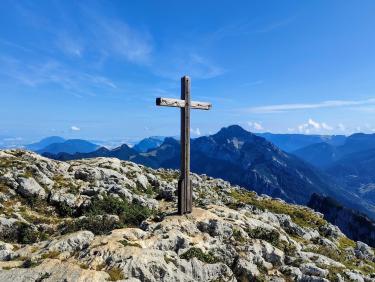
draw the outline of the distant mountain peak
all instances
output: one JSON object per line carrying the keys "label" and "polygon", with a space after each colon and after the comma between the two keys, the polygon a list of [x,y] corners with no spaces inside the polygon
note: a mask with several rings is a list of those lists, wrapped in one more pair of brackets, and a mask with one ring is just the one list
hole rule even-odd
{"label": "distant mountain peak", "polygon": [[254,137],[258,137],[252,133],[248,131],[247,131],[240,126],[238,125],[232,125],[227,127],[223,127],[220,131],[215,134],[210,136],[219,142],[223,142],[225,140],[231,140],[236,139],[236,142],[244,142],[248,141],[253,140]]}
{"label": "distant mountain peak", "polygon": [[148,151],[156,148],[160,146],[163,142],[165,138],[166,137],[156,136],[150,136],[152,137],[145,138],[143,139],[134,146],[133,149],[137,151],[137,152],[144,153]]}
{"label": "distant mountain peak", "polygon": [[245,130],[245,129],[238,125],[231,125],[227,127],[223,127],[218,133],[215,134],[224,134],[232,136],[250,135],[254,135],[250,132]]}
{"label": "distant mountain peak", "polygon": [[26,145],[26,148],[29,150],[35,151],[40,150],[52,144],[57,143],[62,143],[66,141],[65,139],[59,136],[52,136],[44,138],[43,139],[37,142],[30,144]]}
{"label": "distant mountain peak", "polygon": [[120,146],[113,149],[112,152],[128,152],[133,151],[132,147],[131,149],[130,146],[126,144],[124,144],[120,145]]}

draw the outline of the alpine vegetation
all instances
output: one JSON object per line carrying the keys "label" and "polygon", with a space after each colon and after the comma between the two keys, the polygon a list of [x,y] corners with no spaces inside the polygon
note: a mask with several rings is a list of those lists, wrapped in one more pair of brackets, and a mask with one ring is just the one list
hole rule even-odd
{"label": "alpine vegetation", "polygon": [[191,174],[193,193],[193,213],[181,216],[176,214],[178,171],[169,169],[153,169],[127,161],[123,161],[113,158],[94,158],[65,162],[48,159],[37,154],[21,150],[0,150],[0,281],[240,281],[375,281],[375,250],[364,243],[350,240],[335,226],[324,220],[322,215],[307,207],[288,204],[282,200],[260,195],[237,186],[231,186],[228,182],[203,175]]}

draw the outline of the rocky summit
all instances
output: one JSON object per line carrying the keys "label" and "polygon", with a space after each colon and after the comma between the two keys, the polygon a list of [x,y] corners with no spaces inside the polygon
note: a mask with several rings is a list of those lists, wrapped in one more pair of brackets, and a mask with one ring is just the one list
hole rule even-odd
{"label": "rocky summit", "polygon": [[181,216],[175,215],[178,171],[165,169],[156,170],[129,162],[111,158],[98,158],[64,162],[51,160],[31,152],[19,150],[0,151],[0,281],[225,281],[375,281],[375,250],[364,243],[351,241],[335,226],[325,221],[321,215],[306,207],[288,204],[281,200],[259,195],[236,186],[231,186],[228,182],[203,175],[192,174],[194,194],[194,211],[189,215]]}

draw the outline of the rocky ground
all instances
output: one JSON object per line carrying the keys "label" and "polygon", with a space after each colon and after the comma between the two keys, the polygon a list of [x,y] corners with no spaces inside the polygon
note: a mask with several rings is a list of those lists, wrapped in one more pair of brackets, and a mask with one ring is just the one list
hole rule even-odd
{"label": "rocky ground", "polygon": [[175,216],[176,194],[178,171],[160,169],[156,170],[116,159],[100,158],[66,162],[52,161],[33,153],[19,150],[0,151],[0,281],[227,281],[375,281],[375,258],[373,249],[361,242],[354,242],[343,235],[338,228],[326,222],[321,215],[305,207],[292,205],[232,186],[227,182],[202,175],[192,175],[195,207],[193,213],[185,216]]}

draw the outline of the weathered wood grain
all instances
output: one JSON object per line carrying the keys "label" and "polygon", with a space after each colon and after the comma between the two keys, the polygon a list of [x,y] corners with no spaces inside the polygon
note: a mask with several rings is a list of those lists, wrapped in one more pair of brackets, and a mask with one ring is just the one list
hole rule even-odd
{"label": "weathered wood grain", "polygon": [[160,106],[179,107],[181,112],[181,131],[180,135],[181,145],[181,158],[180,177],[178,183],[178,214],[182,215],[188,213],[192,213],[192,188],[190,176],[190,109],[210,110],[212,106],[210,103],[203,102],[191,101],[190,93],[191,83],[190,79],[187,75],[181,78],[181,99],[165,98],[156,98],[156,105]]}
{"label": "weathered wood grain", "polygon": [[[161,106],[173,107],[177,107],[181,108],[185,107],[185,101],[180,99],[167,98],[159,97],[161,98],[156,98],[156,105]],[[191,109],[198,109],[205,110],[209,110],[212,108],[212,104],[204,102],[196,101],[191,101],[190,106]]]}

